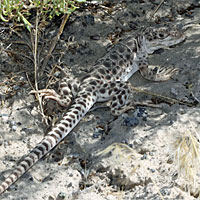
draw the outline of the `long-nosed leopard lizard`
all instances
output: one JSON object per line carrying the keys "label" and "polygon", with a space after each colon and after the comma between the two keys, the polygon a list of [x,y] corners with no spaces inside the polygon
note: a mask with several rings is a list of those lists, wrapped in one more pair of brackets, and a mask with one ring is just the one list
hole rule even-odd
{"label": "long-nosed leopard lizard", "polygon": [[67,107],[71,104],[67,112],[63,116],[63,117],[34,149],[28,154],[5,180],[0,186],[0,195],[4,192],[26,172],[30,168],[40,159],[45,155],[64,139],[72,130],[96,102],[99,102],[111,100],[111,113],[114,115],[118,115],[125,111],[130,107],[128,99],[131,90],[130,89],[127,81],[135,72],[139,70],[143,77],[149,80],[158,81],[162,81],[167,80],[175,73],[176,69],[169,68],[158,70],[148,68],[147,58],[148,54],[152,54],[155,50],[177,44],[185,40],[185,36],[175,29],[163,28],[157,29],[149,29],[141,34],[134,37],[131,36],[114,45],[106,55],[98,60],[91,69],[88,76],[84,77],[80,82],[75,80],[73,83],[65,78],[61,81],[60,86],[59,95],[54,90],[48,89],[38,91],[43,95],[45,99],[52,99],[56,101],[61,105]]}

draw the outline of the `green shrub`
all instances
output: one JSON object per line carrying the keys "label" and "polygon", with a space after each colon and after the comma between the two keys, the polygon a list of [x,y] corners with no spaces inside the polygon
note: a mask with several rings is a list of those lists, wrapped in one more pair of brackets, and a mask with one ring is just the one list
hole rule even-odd
{"label": "green shrub", "polygon": [[64,14],[69,14],[69,15],[78,8],[78,4],[87,1],[85,0],[41,0],[43,1],[37,0],[0,0],[0,19],[5,22],[13,21],[18,22],[23,22],[29,31],[31,31],[32,24],[28,21],[28,18],[31,14],[30,10],[37,10],[40,12],[42,19],[48,18],[51,19],[55,16],[58,16]]}

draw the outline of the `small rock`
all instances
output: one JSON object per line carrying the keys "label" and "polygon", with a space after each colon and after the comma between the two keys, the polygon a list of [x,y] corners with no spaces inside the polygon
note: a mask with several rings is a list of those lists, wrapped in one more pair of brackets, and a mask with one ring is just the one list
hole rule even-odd
{"label": "small rock", "polygon": [[3,143],[3,140],[1,138],[0,141],[0,147]]}
{"label": "small rock", "polygon": [[122,125],[123,126],[132,127],[133,126],[137,126],[139,124],[139,120],[135,117],[126,117],[123,122]]}
{"label": "small rock", "polygon": [[98,35],[94,35],[90,36],[90,39],[93,40],[99,40],[100,38],[100,36]]}
{"label": "small rock", "polygon": [[143,160],[147,159],[147,154],[144,154],[141,158],[141,160]]}
{"label": "small rock", "polygon": [[53,196],[50,196],[49,195],[48,200],[54,200],[57,199]]}
{"label": "small rock", "polygon": [[171,88],[170,93],[174,95],[176,97],[178,94],[177,90],[175,88]]}
{"label": "small rock", "polygon": [[66,193],[62,192],[60,192],[57,197],[56,200],[64,200],[66,196]]}
{"label": "small rock", "polygon": [[18,126],[14,125],[10,128],[14,131],[18,130],[17,129],[17,127]]}
{"label": "small rock", "polygon": [[13,91],[14,89],[15,91],[20,89],[21,88],[17,85],[14,85],[13,87]]}
{"label": "small rock", "polygon": [[7,114],[1,114],[0,117],[2,117],[2,121],[6,123],[8,123],[9,119],[8,121],[9,117],[9,115]]}

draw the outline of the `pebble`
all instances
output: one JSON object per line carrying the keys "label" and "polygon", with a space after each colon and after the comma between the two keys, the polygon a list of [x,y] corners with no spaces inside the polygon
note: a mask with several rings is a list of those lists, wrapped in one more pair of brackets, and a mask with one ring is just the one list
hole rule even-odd
{"label": "pebble", "polygon": [[147,154],[144,154],[141,158],[141,160],[146,160],[147,158]]}
{"label": "pebble", "polygon": [[90,36],[90,39],[93,40],[99,40],[100,38],[100,36],[98,35],[94,35]]}
{"label": "pebble", "polygon": [[122,142],[123,143],[128,145],[128,140],[127,139],[123,139]]}
{"label": "pebble", "polygon": [[49,200],[55,200],[57,199],[53,196],[49,196],[48,199]]}
{"label": "pebble", "polygon": [[139,107],[137,113],[137,117],[147,117],[147,115],[146,108]]}
{"label": "pebble", "polygon": [[17,129],[17,127],[18,126],[14,125],[10,128],[14,131],[18,130]]}
{"label": "pebble", "polygon": [[122,123],[122,126],[133,127],[133,126],[137,126],[139,124],[139,120],[135,117],[126,117]]}
{"label": "pebble", "polygon": [[175,88],[171,88],[170,93],[174,95],[176,98],[178,94],[178,93],[176,89]]}
{"label": "pebble", "polygon": [[3,116],[2,115],[2,120],[4,123],[8,123],[9,121],[9,116],[5,116],[7,115]]}
{"label": "pebble", "polygon": [[20,89],[21,88],[17,85],[14,85],[13,87],[13,91],[14,89],[15,91]]}
{"label": "pebble", "polygon": [[66,193],[62,192],[60,192],[57,197],[56,200],[61,200],[65,199],[66,195]]}
{"label": "pebble", "polygon": [[94,133],[93,134],[93,138],[99,138],[99,136],[103,135],[105,131],[102,127],[98,126],[97,128],[96,126]]}

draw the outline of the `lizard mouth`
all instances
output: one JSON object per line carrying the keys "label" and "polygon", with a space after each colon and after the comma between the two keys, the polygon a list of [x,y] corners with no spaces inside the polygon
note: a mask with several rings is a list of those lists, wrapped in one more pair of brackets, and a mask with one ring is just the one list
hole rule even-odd
{"label": "lizard mouth", "polygon": [[182,42],[186,39],[186,36],[182,36],[178,38],[174,38],[170,36],[167,37],[163,39],[158,40],[160,39],[157,40],[157,41],[151,43],[152,46],[156,46],[155,47],[160,45],[160,46],[164,47],[168,47],[178,44]]}
{"label": "lizard mouth", "polygon": [[147,45],[148,49],[147,47],[148,53],[152,54],[150,53],[152,53],[156,50],[161,49],[159,48],[164,48],[168,47],[173,46],[182,42],[186,39],[186,36],[182,35],[182,36],[176,38],[169,35],[170,36],[165,37],[167,38],[161,39],[157,39],[153,41],[147,41]]}

